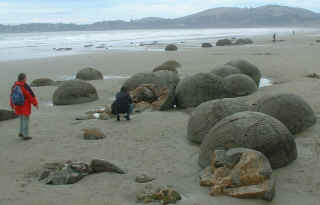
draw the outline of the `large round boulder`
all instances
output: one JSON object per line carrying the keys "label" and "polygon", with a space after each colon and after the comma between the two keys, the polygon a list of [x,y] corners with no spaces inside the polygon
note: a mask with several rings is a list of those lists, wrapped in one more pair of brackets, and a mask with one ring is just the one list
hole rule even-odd
{"label": "large round boulder", "polygon": [[257,90],[257,86],[253,79],[248,76],[244,74],[234,74],[225,78],[225,86],[229,96],[232,97],[236,97],[245,96],[249,95],[253,93]]}
{"label": "large round boulder", "polygon": [[203,73],[199,73],[192,76],[187,77],[180,81],[177,87],[176,92],[177,106],[181,108],[195,107],[206,101],[223,98],[226,96],[226,92],[223,78],[213,74]]}
{"label": "large round boulder", "polygon": [[211,73],[219,76],[224,78],[230,75],[235,74],[239,74],[241,73],[240,69],[237,68],[230,65],[222,65],[215,67],[211,72]]}
{"label": "large round boulder", "polygon": [[192,113],[190,118],[188,122],[187,136],[190,141],[194,143],[200,144],[205,136],[208,134],[209,130],[213,127],[220,121],[226,117],[235,113],[249,110],[249,105],[237,99],[227,98],[215,100],[205,102],[199,105]]}
{"label": "large round boulder", "polygon": [[170,44],[165,47],[165,51],[177,51],[178,49],[178,47],[174,44]]}
{"label": "large round boulder", "polygon": [[18,117],[13,111],[6,110],[0,109],[0,121],[4,121],[14,119]]}
{"label": "large round boulder", "polygon": [[162,71],[162,70],[176,72],[174,73],[178,73],[178,72],[175,66],[167,65],[160,65],[156,67],[153,69],[153,72]]}
{"label": "large round boulder", "polygon": [[228,39],[221,39],[216,42],[216,46],[228,46],[232,45],[232,41]]}
{"label": "large round boulder", "polygon": [[81,70],[76,74],[76,78],[82,80],[103,80],[103,76],[101,72],[93,68],[87,67],[89,68],[84,68]]}
{"label": "large round boulder", "polygon": [[55,91],[53,95],[53,104],[56,105],[66,105],[79,104],[83,103],[90,102],[97,100],[98,98],[97,90],[89,83],[79,80],[69,80],[71,81],[66,81],[61,84]]}
{"label": "large round boulder", "polygon": [[202,43],[201,46],[203,48],[208,48],[213,47],[211,43]]}
{"label": "large round boulder", "polygon": [[138,73],[132,76],[128,79],[127,79],[123,85],[125,87],[130,91],[131,91],[143,84],[152,84],[156,85],[160,87],[175,88],[177,85],[179,81],[179,76],[175,73],[170,71],[166,71],[162,70],[163,71],[153,72]]}
{"label": "large round boulder", "polygon": [[239,59],[237,60],[233,60],[227,63],[227,65],[230,65],[235,67],[239,69],[242,73],[247,75],[250,76],[256,83],[258,88],[259,86],[261,77],[261,73],[259,69],[254,65],[247,61],[245,60]]}
{"label": "large round boulder", "polygon": [[316,117],[314,112],[308,103],[304,99],[299,96],[292,94],[278,94],[272,95],[265,96],[259,99],[254,105],[254,111],[261,112],[267,114],[281,121],[290,131],[293,134],[299,133],[312,126],[316,123]]}
{"label": "large round boulder", "polygon": [[244,112],[240,112],[227,117],[222,120],[213,127],[205,137],[200,147],[199,164],[203,168],[209,165],[211,161],[212,153],[217,149],[244,148],[254,149],[263,153],[269,160],[272,168],[279,168],[288,164],[297,158],[297,150],[295,141],[289,130],[278,120],[268,115],[257,112],[246,111]]}
{"label": "large round boulder", "polygon": [[36,79],[31,82],[31,86],[34,87],[49,86],[56,85],[56,82],[51,79],[47,78],[38,78],[40,79]]}
{"label": "large round boulder", "polygon": [[254,43],[253,40],[252,40],[248,38],[240,38],[239,40],[238,38],[234,44],[236,45],[240,45],[253,44]]}
{"label": "large round boulder", "polygon": [[181,64],[175,60],[169,60],[161,64],[164,65],[168,65],[176,68],[181,67]]}

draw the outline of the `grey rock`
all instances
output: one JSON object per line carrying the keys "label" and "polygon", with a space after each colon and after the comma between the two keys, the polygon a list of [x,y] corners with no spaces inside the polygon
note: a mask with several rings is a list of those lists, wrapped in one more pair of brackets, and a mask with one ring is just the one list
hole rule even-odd
{"label": "grey rock", "polygon": [[219,76],[224,78],[230,75],[235,74],[239,74],[241,73],[240,69],[237,68],[233,66],[229,65],[222,65],[215,67],[211,72],[211,73]]}
{"label": "grey rock", "polygon": [[246,96],[251,94],[257,91],[257,86],[254,80],[248,76],[244,74],[232,74],[225,78],[225,87],[228,93],[229,97],[235,97]]}
{"label": "grey rock", "polygon": [[103,76],[101,72],[93,68],[87,67],[89,68],[84,68],[79,71],[76,75],[76,79],[85,80],[103,80]]}

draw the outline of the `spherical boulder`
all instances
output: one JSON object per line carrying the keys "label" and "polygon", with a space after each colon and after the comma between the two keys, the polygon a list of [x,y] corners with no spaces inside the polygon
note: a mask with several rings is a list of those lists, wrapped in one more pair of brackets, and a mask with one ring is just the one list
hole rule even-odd
{"label": "spherical boulder", "polygon": [[226,149],[242,147],[256,150],[262,152],[269,160],[272,168],[279,168],[288,164],[297,158],[297,150],[295,141],[289,130],[278,120],[268,115],[257,112],[246,111],[242,112],[236,113],[225,118],[214,126],[205,137],[200,147],[199,164],[203,168],[209,165],[211,160],[212,154],[216,149]]}
{"label": "spherical boulder", "polygon": [[153,69],[153,72],[161,71],[162,70],[171,71],[177,73],[178,73],[178,72],[175,66],[167,65],[161,65],[157,66],[157,67]]}
{"label": "spherical boulder", "polygon": [[239,38],[241,39],[237,39],[235,43],[235,45],[240,45],[253,44],[253,40],[252,40],[248,38]]}
{"label": "spherical boulder", "polygon": [[170,44],[165,47],[165,51],[177,51],[178,49],[178,47],[174,44]]}
{"label": "spherical boulder", "polygon": [[177,106],[181,108],[195,107],[204,102],[225,97],[226,93],[224,82],[223,78],[213,74],[203,73],[199,73],[192,76],[187,77],[180,81],[177,87],[176,92]]}
{"label": "spherical boulder", "polygon": [[213,47],[211,43],[202,43],[201,46],[203,48],[208,48]]}
{"label": "spherical boulder", "polygon": [[49,86],[56,85],[56,82],[51,79],[47,78],[38,78],[40,79],[36,79],[31,82],[31,86],[34,87]]}
{"label": "spherical boulder", "polygon": [[216,42],[216,46],[228,46],[232,45],[232,41],[228,39],[221,39]]}
{"label": "spherical boulder", "polygon": [[187,136],[190,141],[194,143],[200,144],[211,128],[213,127],[220,121],[224,118],[235,113],[249,110],[249,105],[237,99],[227,98],[215,100],[205,102],[199,105],[192,113],[190,118],[188,122],[187,132]]}
{"label": "spherical boulder", "polygon": [[101,72],[93,68],[87,67],[89,68],[84,68],[77,73],[76,75],[76,79],[85,80],[103,80],[103,76]]}
{"label": "spherical boulder", "polygon": [[241,73],[240,69],[237,68],[233,66],[229,65],[222,65],[215,67],[211,72],[211,73],[219,76],[224,78],[230,75],[235,74],[239,74]]}
{"label": "spherical boulder", "polygon": [[166,71],[162,70],[163,71],[153,72],[138,73],[132,76],[128,79],[127,79],[123,85],[125,87],[130,91],[131,91],[143,84],[154,84],[160,87],[175,88],[177,85],[179,81],[179,76],[175,73],[170,71]]}
{"label": "spherical boulder", "polygon": [[224,78],[225,82],[225,86],[228,93],[229,97],[236,97],[245,96],[249,95],[253,93],[257,90],[257,86],[253,79],[248,76],[244,74],[234,74]]}
{"label": "spherical boulder", "polygon": [[292,94],[277,94],[275,95],[271,95],[262,97],[258,101],[254,103],[254,109],[255,111],[264,113],[274,117],[280,121],[289,129],[292,134],[296,134],[301,132],[315,124],[317,119],[314,112],[308,103],[304,99],[299,96]]}
{"label": "spherical boulder", "polygon": [[79,104],[83,103],[90,102],[97,100],[98,98],[97,90],[90,84],[86,82],[79,80],[69,80],[71,81],[66,81],[61,84],[55,91],[53,95],[53,104],[56,105],[66,105]]}
{"label": "spherical boulder", "polygon": [[175,60],[169,60],[165,62],[160,65],[168,65],[176,68],[181,67],[181,64]]}
{"label": "spherical boulder", "polygon": [[259,88],[259,86],[261,77],[261,73],[259,69],[254,65],[247,61],[245,60],[239,59],[237,60],[233,60],[227,63],[227,65],[230,65],[235,67],[239,69],[242,73],[247,75],[251,77],[256,83]]}
{"label": "spherical boulder", "polygon": [[0,109],[0,121],[4,121],[14,119],[18,117],[13,111],[6,110]]}

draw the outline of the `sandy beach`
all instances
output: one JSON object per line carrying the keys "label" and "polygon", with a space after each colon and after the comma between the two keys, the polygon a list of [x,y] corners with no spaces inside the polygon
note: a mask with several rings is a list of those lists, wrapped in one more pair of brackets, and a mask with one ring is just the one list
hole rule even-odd
{"label": "sandy beach", "polygon": [[[307,205],[320,205],[320,199],[320,87],[320,80],[304,77],[311,73],[320,73],[320,43],[316,43],[320,36],[299,33],[295,35],[279,36],[284,42],[271,43],[271,36],[262,36],[253,38],[255,45],[202,48],[185,48],[181,46],[177,52],[149,51],[120,51],[114,50],[80,55],[38,59],[0,62],[1,73],[0,78],[0,109],[9,109],[9,91],[19,72],[26,72],[29,83],[34,79],[46,77],[56,80],[63,80],[74,75],[82,68],[89,66],[99,70],[106,76],[130,76],[138,72],[150,71],[156,66],[167,60],[177,60],[183,66],[178,70],[181,77],[203,72],[208,72],[216,66],[238,58],[245,59],[256,65],[262,72],[263,77],[271,79],[274,85],[261,88],[255,93],[243,98],[251,104],[261,96],[271,93],[292,93],[303,97],[312,107],[318,118],[317,124],[302,133],[295,136],[298,150],[298,159],[288,166],[273,171],[276,178],[276,196],[271,203],[260,200],[237,199],[223,196],[213,197],[209,196],[207,188],[199,187],[199,173],[201,169],[198,165],[199,146],[190,144],[186,137],[189,115],[183,110],[176,110],[167,112],[149,111],[133,115],[130,122],[124,121],[118,122],[114,119],[104,121],[96,120],[76,121],[75,117],[102,105],[111,104],[114,96],[126,79],[106,79],[102,81],[91,81],[98,91],[99,99],[95,102],[69,106],[52,106],[52,96],[56,86],[33,88],[40,103],[40,110],[33,110],[30,123],[30,135],[34,138],[30,141],[22,141],[17,137],[19,121],[15,120],[0,122],[1,141],[0,146],[0,205],[52,205],[57,204],[100,205],[117,205],[136,204],[135,194],[137,190],[145,185],[134,182],[135,177],[144,172],[156,178],[156,182],[166,185],[171,185],[182,194],[183,198],[179,203],[185,205],[233,204],[246,205],[256,204]],[[88,162],[95,158],[110,160],[129,172],[125,176],[111,173],[103,173],[88,176],[76,184],[61,186],[51,186],[40,183],[34,175],[45,163],[58,161],[69,160]],[[96,127],[102,129],[106,135],[106,139],[95,141],[86,141],[81,139],[82,129]]]}

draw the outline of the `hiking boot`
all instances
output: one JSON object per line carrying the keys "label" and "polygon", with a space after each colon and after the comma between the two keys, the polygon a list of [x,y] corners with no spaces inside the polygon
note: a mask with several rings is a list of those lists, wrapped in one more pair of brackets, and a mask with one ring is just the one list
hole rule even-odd
{"label": "hiking boot", "polygon": [[31,140],[33,138],[28,136],[27,137],[23,137],[23,140]]}
{"label": "hiking boot", "polygon": [[22,133],[20,133],[19,132],[18,137],[23,138],[24,137]]}
{"label": "hiking boot", "polygon": [[125,116],[126,120],[130,120],[130,118],[127,114],[127,116]]}
{"label": "hiking boot", "polygon": [[118,114],[117,119],[117,121],[120,121],[120,116]]}

